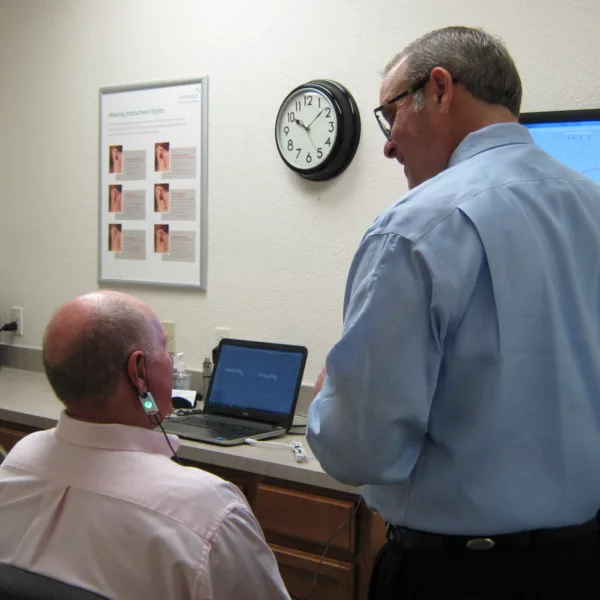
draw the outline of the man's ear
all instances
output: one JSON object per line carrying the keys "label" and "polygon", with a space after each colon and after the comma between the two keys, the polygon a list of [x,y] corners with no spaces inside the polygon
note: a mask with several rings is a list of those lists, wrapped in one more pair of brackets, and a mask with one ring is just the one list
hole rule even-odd
{"label": "man's ear", "polygon": [[140,393],[147,391],[147,385],[146,360],[144,352],[141,350],[136,350],[132,352],[127,360],[127,374],[134,388]]}
{"label": "man's ear", "polygon": [[432,82],[432,87],[436,103],[440,112],[444,113],[448,112],[454,96],[454,85],[452,81],[452,77],[448,70],[442,67],[435,67],[431,72],[430,79]]}

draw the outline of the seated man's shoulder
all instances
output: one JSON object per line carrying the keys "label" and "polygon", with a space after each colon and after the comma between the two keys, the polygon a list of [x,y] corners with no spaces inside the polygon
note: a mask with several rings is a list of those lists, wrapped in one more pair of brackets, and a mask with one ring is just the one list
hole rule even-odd
{"label": "seated man's shoulder", "polygon": [[37,431],[27,434],[14,445],[7,456],[7,465],[14,462],[45,455],[54,443],[55,439],[55,428]]}
{"label": "seated man's shoulder", "polygon": [[[238,487],[218,476],[196,467],[185,467],[173,463],[157,478],[150,473],[146,474],[148,496],[142,499],[147,508],[160,513],[183,524],[202,535],[219,523],[232,511],[245,514],[249,511],[248,504]],[[139,499],[139,489],[134,491],[135,497]]]}
{"label": "seated man's shoulder", "polygon": [[198,498],[199,493],[212,497],[220,498],[224,501],[238,501],[241,493],[237,487],[220,477],[201,468],[193,466],[182,466],[172,462],[168,469],[168,476],[160,482],[159,487],[166,493],[172,488],[176,488],[180,497],[186,496],[190,498]]}
{"label": "seated man's shoulder", "polygon": [[[165,457],[160,457],[160,466],[149,461],[148,465],[139,465],[140,469],[134,473],[128,468],[129,473],[123,474],[130,477],[128,484],[124,486],[128,492],[136,497],[147,497],[156,506],[166,513],[172,510],[179,515],[189,509],[195,514],[199,506],[203,507],[206,512],[213,508],[217,512],[224,509],[229,510],[235,505],[246,506],[246,502],[240,490],[233,484],[216,475],[197,467],[179,465]],[[143,489],[147,490],[147,496],[138,492]]]}
{"label": "seated man's shoulder", "polygon": [[218,476],[199,468],[178,465],[165,455],[146,452],[127,452],[101,451],[80,447],[76,453],[70,445],[57,443],[55,429],[30,434],[14,447],[3,464],[12,471],[6,475],[14,478],[15,469],[28,473],[54,487],[70,487],[72,498],[94,499],[100,511],[103,507],[112,512],[118,507],[118,512],[126,520],[146,512],[148,519],[153,513],[155,519],[176,521],[199,534],[206,532],[233,510],[244,514],[250,509],[240,489]]}

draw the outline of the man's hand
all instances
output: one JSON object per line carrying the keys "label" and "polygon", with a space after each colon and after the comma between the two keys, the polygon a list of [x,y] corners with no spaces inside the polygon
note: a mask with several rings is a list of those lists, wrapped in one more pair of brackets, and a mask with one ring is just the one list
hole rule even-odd
{"label": "man's hand", "polygon": [[323,385],[326,374],[326,367],[323,367],[323,368],[315,384],[314,389],[314,396],[315,396],[320,392]]}

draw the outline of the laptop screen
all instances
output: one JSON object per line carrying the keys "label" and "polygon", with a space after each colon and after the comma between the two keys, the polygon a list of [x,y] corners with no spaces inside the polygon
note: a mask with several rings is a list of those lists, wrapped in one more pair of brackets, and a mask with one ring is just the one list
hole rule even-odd
{"label": "laptop screen", "polygon": [[306,347],[224,339],[220,343],[219,356],[210,385],[205,411],[231,414],[277,422],[292,420],[305,365],[307,353]]}
{"label": "laptop screen", "polygon": [[524,113],[520,115],[520,122],[528,128],[536,144],[558,161],[599,183],[600,183],[600,110],[596,109],[583,110],[530,113]]}

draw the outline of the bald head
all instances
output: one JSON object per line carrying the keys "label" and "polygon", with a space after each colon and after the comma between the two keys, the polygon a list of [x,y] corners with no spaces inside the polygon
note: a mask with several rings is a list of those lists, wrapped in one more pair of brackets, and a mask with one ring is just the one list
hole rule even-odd
{"label": "bald head", "polygon": [[114,291],[99,291],[78,297],[62,305],[53,315],[46,329],[43,342],[43,361],[47,377],[57,396],[67,407],[76,403],[89,402],[100,404],[113,394],[124,371],[128,356],[134,349],[140,349],[150,356],[155,348],[155,330],[158,320],[149,307],[134,297]]}

